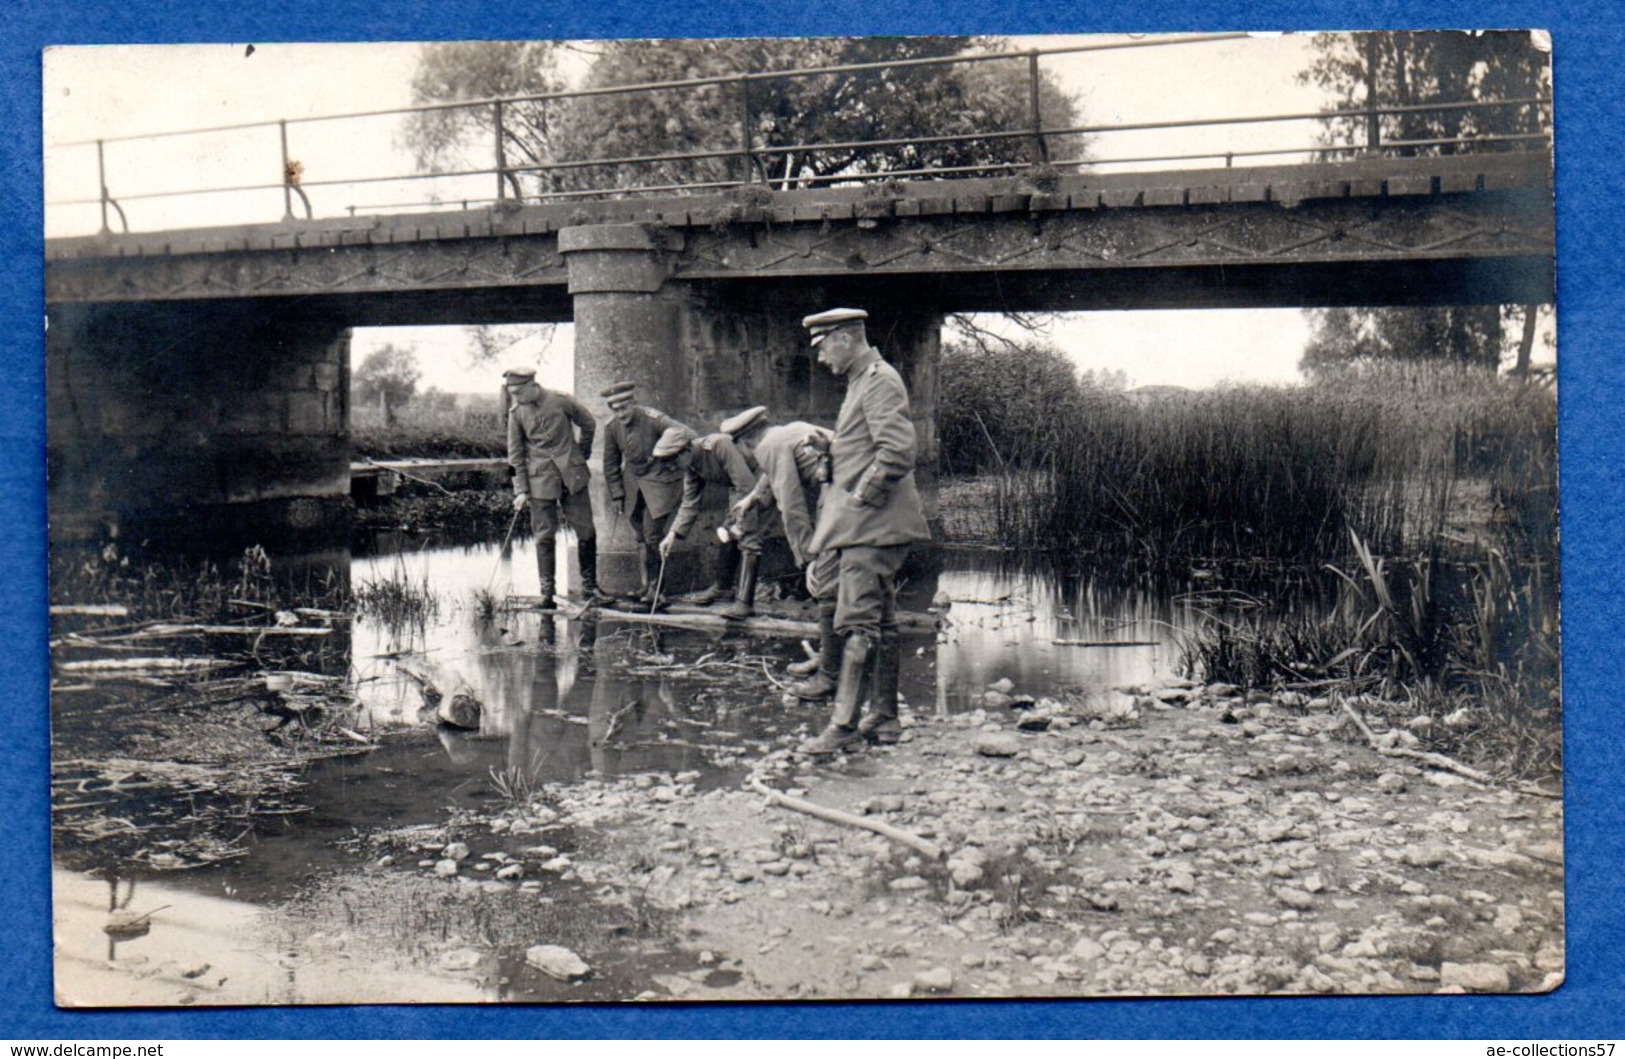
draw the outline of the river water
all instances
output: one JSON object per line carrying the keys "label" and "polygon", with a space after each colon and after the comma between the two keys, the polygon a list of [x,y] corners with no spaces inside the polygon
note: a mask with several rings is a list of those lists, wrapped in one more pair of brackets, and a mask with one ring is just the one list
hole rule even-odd
{"label": "river water", "polygon": [[[447,887],[423,872],[379,869],[368,835],[432,833],[458,814],[490,811],[493,803],[596,775],[664,774],[703,787],[738,784],[750,760],[792,735],[822,726],[825,708],[788,702],[775,682],[804,649],[798,639],[654,626],[603,613],[596,621],[510,609],[483,616],[476,597],[534,593],[534,567],[527,543],[506,558],[492,545],[386,550],[352,560],[351,586],[392,580],[430,586],[438,606],[425,620],[394,627],[358,618],[351,633],[349,667],[358,703],[353,729],[378,745],[369,753],[315,761],[304,768],[297,814],[256,818],[234,839],[243,854],[207,868],[161,873],[108,863],[89,873],[57,867],[58,992],[70,1003],[297,1003],[354,1001],[607,999],[631,996],[661,968],[693,969],[695,954],[628,941],[622,966],[600,967],[591,982],[569,987],[523,968],[522,953],[478,974],[425,962],[416,955],[427,932],[445,945],[522,932],[593,943],[592,891],[586,883],[468,884],[480,899],[447,901]],[[903,587],[902,609],[924,615],[937,602],[937,618],[905,630],[901,692],[909,710],[943,713],[979,709],[989,684],[1007,680],[1014,693],[1082,700],[1176,675],[1180,637],[1200,620],[1199,599],[1168,590],[1022,571],[985,551],[946,551],[935,572]],[[446,697],[465,692],[483,705],[477,728],[450,729],[424,707],[426,682]],[[162,906],[143,932],[116,939],[102,929],[111,911],[138,913]],[[534,835],[473,852],[487,872],[538,841]],[[563,855],[584,838],[561,828],[543,835]],[[55,712],[59,738],[80,724],[67,702]],[[363,938],[355,923],[382,917],[395,927]],[[138,800],[123,815],[140,819]]]}

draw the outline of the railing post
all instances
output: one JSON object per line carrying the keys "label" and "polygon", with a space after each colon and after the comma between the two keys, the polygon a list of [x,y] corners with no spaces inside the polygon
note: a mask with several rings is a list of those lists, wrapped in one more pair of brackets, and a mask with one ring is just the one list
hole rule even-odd
{"label": "railing post", "polygon": [[96,140],[98,167],[98,178],[100,194],[101,228],[101,234],[110,234],[110,227],[108,223],[108,201],[109,197],[105,171],[104,146],[103,140]]}
{"label": "railing post", "polygon": [[283,181],[284,204],[285,210],[283,220],[288,221],[295,220],[291,205],[292,195],[291,187],[292,177],[289,166],[290,160],[288,147],[287,126],[286,120],[278,120]]}
{"label": "railing post", "polygon": [[741,142],[742,146],[741,165],[741,184],[749,184],[752,180],[753,165],[752,142],[752,124],[753,120],[749,93],[750,83],[749,78],[741,76],[738,81],[740,92],[741,120]]}
{"label": "railing post", "polygon": [[1030,118],[1034,140],[1034,164],[1046,164],[1048,160],[1047,144],[1043,135],[1040,100],[1040,86],[1039,53],[1035,50],[1029,53]]}
{"label": "railing post", "polygon": [[497,203],[501,204],[505,198],[505,183],[506,175],[504,133],[504,105],[501,99],[494,101],[494,146],[496,173]]}
{"label": "railing post", "polygon": [[1378,110],[1377,84],[1378,50],[1379,41],[1377,33],[1371,32],[1366,35],[1366,95],[1367,113],[1366,146],[1368,151],[1373,152],[1379,150],[1381,137],[1380,128],[1380,117]]}

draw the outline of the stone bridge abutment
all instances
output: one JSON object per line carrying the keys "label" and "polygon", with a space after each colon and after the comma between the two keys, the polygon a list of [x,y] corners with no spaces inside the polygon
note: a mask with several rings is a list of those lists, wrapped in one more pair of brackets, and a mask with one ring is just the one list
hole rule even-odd
{"label": "stone bridge abutment", "polygon": [[53,536],[99,532],[102,521],[196,546],[265,532],[323,542],[349,526],[349,327],[344,318],[309,312],[290,313],[274,302],[229,301],[218,303],[74,304],[51,307],[46,334],[49,511]]}

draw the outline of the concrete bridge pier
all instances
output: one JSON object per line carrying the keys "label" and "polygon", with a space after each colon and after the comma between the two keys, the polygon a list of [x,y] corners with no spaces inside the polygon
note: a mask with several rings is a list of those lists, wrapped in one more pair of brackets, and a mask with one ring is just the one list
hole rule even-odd
{"label": "concrete bridge pier", "polygon": [[[908,381],[920,444],[919,481],[934,509],[937,452],[935,416],[942,313],[865,297],[862,287],[835,288],[807,278],[778,278],[759,281],[673,279],[684,244],[683,233],[657,225],[613,224],[562,229],[558,247],[566,259],[575,320],[575,392],[604,423],[608,416],[598,393],[611,382],[625,378],[639,383],[641,402],[661,409],[703,434],[714,431],[722,419],[750,405],[766,405],[776,423],[797,419],[833,426],[846,385],[817,364],[800,321],[803,316],[839,303],[861,305],[872,313],[871,339]],[[593,457],[595,504],[606,586],[622,591],[636,583],[637,536],[610,506],[602,486],[601,448]],[[712,530],[724,512],[720,492],[712,491],[701,520],[666,573],[675,592],[707,581],[715,542]]]}
{"label": "concrete bridge pier", "polygon": [[345,321],[273,300],[212,303],[65,303],[49,307],[47,338],[48,504],[54,540],[101,535],[116,526],[124,540],[150,539],[160,547],[232,551],[253,543],[275,546],[347,544],[350,525],[348,428],[349,334]]}

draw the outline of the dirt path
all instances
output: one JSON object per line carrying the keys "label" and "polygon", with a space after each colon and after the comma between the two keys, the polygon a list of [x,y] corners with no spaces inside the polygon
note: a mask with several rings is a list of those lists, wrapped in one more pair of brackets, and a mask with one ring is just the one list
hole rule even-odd
{"label": "dirt path", "polygon": [[811,766],[778,749],[757,770],[770,785],[826,806],[870,815],[941,844],[951,856],[941,865],[885,838],[773,807],[747,789],[698,792],[681,777],[632,777],[595,782],[567,790],[557,807],[592,841],[576,853],[572,873],[673,918],[680,943],[699,953],[699,970],[659,977],[650,998],[856,997],[1545,991],[1563,980],[1561,801],[1409,767],[1351,742],[1341,712],[1215,698],[1198,691],[1178,706],[1125,695],[1091,719],[1044,700],[1035,712],[996,708],[959,716],[918,718],[904,744]]}

